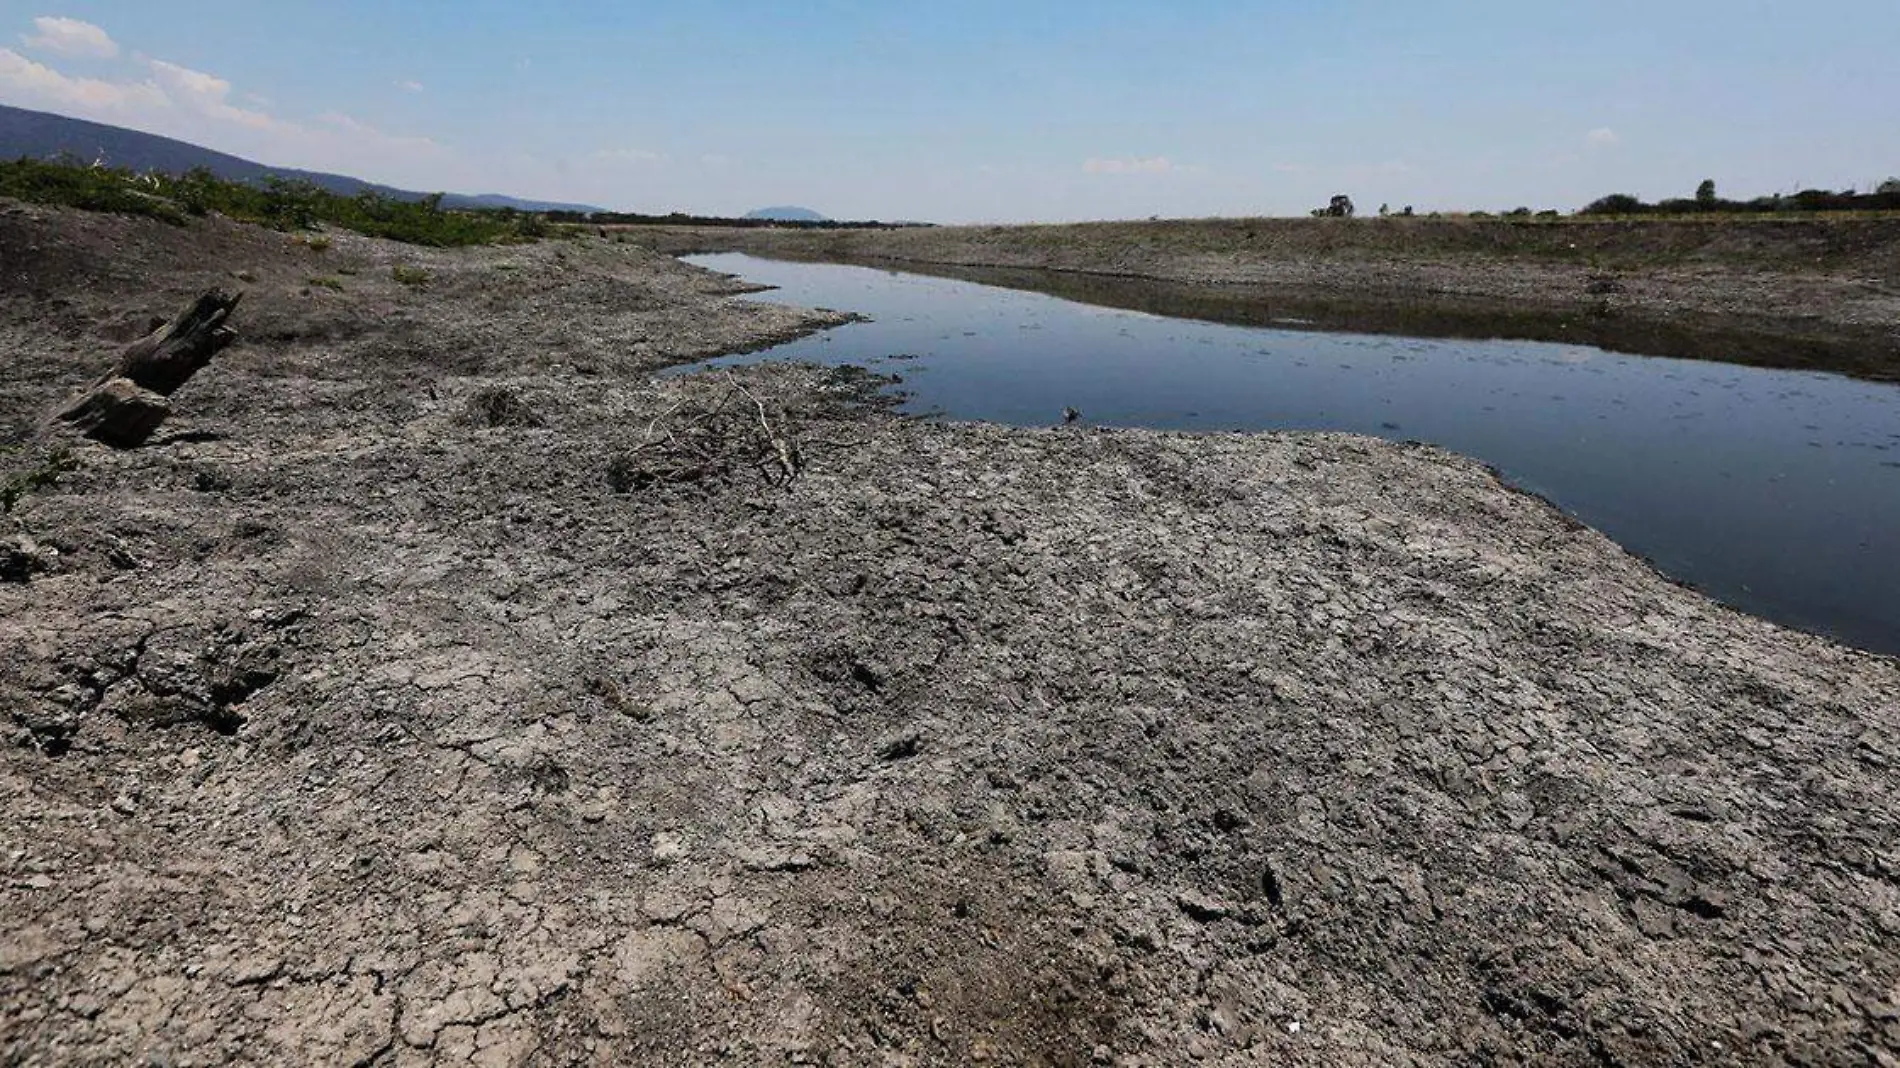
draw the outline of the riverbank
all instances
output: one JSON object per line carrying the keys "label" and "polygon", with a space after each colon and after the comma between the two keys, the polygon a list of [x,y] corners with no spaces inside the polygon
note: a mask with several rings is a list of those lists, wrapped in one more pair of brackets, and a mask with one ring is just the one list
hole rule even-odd
{"label": "riverbank", "polygon": [[[890,417],[852,376],[787,367],[655,381],[661,367],[838,323],[842,317],[730,300],[735,285],[635,247],[596,239],[446,254],[340,235],[326,251],[214,219],[187,229],[18,207],[0,217],[0,346],[9,356],[0,421],[15,429],[97,373],[114,346],[197,290],[243,274],[242,341],[182,392],[161,443],[129,454],[79,448],[76,469],[22,499],[6,522],[19,581],[0,582],[0,838],[0,1046],[9,1062],[615,1063],[824,1059],[837,1063],[1521,1063],[1864,1062],[1900,1042],[1899,807],[1888,788],[1900,747],[1900,666],[1720,608],[1449,453],[1337,435],[1185,435],[920,424]],[[804,459],[789,487],[741,464],[727,477],[684,475],[644,444],[706,426],[737,381]]]}
{"label": "riverbank", "polygon": [[1900,380],[1900,219],[1549,221],[1393,219],[1325,220],[1245,219],[851,231],[634,227],[621,231],[630,239],[673,253],[735,251],[771,257],[893,267],[1039,291],[1110,306],[1253,325],[1304,323],[1312,328],[1430,336],[1569,341],[1625,352],[1836,372],[1886,381]]}

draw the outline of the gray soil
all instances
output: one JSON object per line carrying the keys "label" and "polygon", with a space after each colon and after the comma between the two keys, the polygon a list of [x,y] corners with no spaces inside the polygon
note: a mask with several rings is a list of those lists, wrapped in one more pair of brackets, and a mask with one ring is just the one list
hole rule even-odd
{"label": "gray soil", "polygon": [[[652,378],[663,366],[826,326],[834,317],[733,300],[734,284],[636,247],[596,239],[444,254],[338,235],[328,252],[215,220],[191,227],[0,205],[0,420],[16,433],[103,368],[116,346],[202,288],[246,272],[241,341],[182,391],[159,442],[131,453],[76,446],[73,470],[19,500],[0,541],[0,1061],[10,1064],[1275,1063],[1323,1065],[1893,1063],[1900,1043],[1900,666],[1717,607],[1459,456],[1345,436],[1168,434],[925,424],[892,418],[851,375],[756,367],[739,379],[806,458],[789,486],[740,466],[728,478],[642,482],[643,442],[734,389],[725,377]],[[432,272],[418,288],[391,279],[397,262]],[[44,461],[28,443],[8,470]]]}

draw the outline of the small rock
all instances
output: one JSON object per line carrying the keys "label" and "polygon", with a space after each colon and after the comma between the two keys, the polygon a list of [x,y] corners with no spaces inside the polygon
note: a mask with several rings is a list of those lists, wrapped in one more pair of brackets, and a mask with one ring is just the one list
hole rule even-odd
{"label": "small rock", "polygon": [[1184,913],[1194,920],[1205,923],[1217,921],[1228,916],[1231,912],[1225,905],[1207,896],[1195,891],[1186,891],[1177,896],[1177,904]]}
{"label": "small rock", "polygon": [[232,965],[225,975],[225,981],[232,986],[246,986],[263,984],[275,979],[282,973],[284,965],[282,958],[272,956],[261,955],[244,958]]}
{"label": "small rock", "polygon": [[660,832],[653,836],[651,842],[651,859],[657,865],[669,865],[685,855],[685,845],[679,835],[671,832]]}
{"label": "small rock", "polygon": [[921,733],[916,731],[906,731],[884,741],[879,748],[879,758],[887,762],[905,759],[916,756],[922,750],[923,740]]}
{"label": "small rock", "polygon": [[33,575],[50,569],[49,554],[23,535],[0,539],[0,582],[19,584],[27,583]]}

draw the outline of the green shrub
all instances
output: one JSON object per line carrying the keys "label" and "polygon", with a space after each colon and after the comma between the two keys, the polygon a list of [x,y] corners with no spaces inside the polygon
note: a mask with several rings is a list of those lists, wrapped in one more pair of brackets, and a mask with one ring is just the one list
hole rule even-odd
{"label": "green shrub", "polygon": [[9,472],[0,484],[0,513],[11,513],[18,502],[30,493],[53,486],[61,475],[76,468],[78,463],[67,450],[59,449],[32,462],[23,469]]}
{"label": "green shrub", "polygon": [[1583,208],[1581,213],[1588,215],[1618,215],[1637,214],[1643,212],[1646,206],[1640,199],[1632,195],[1619,193],[1601,197]]}
{"label": "green shrub", "polygon": [[[394,199],[371,192],[346,197],[306,182],[270,178],[260,185],[222,180],[201,167],[180,176],[81,165],[73,162],[21,159],[0,164],[0,194],[31,202],[152,217],[177,225],[214,211],[237,220],[260,223],[286,231],[310,230],[321,224],[411,244],[446,247],[532,240],[547,230],[541,217],[513,212],[446,210],[440,194],[413,200]],[[306,242],[316,251],[329,248],[330,238],[321,235]]]}
{"label": "green shrub", "polygon": [[431,273],[424,269],[406,265],[397,265],[392,267],[391,274],[393,280],[406,286],[418,287],[428,284],[432,278]]}
{"label": "green shrub", "polygon": [[23,159],[9,164],[0,164],[0,194],[31,202],[73,207],[87,210],[147,216],[178,225],[185,223],[185,216],[174,203],[158,195],[159,182],[148,182],[129,172],[62,163]]}

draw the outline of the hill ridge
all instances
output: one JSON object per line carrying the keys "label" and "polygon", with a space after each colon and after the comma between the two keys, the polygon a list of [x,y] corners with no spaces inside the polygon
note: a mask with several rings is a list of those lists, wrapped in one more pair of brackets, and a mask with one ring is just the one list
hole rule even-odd
{"label": "hill ridge", "polygon": [[[0,158],[48,158],[67,155],[133,170],[181,174],[201,165],[224,180],[257,183],[273,178],[308,182],[345,197],[370,192],[399,200],[419,200],[433,193],[406,190],[345,175],[269,165],[171,137],[53,113],[0,105]],[[526,211],[598,211],[602,209],[586,205],[526,199],[495,193],[466,194],[444,193],[443,206],[451,208],[510,208]]]}

